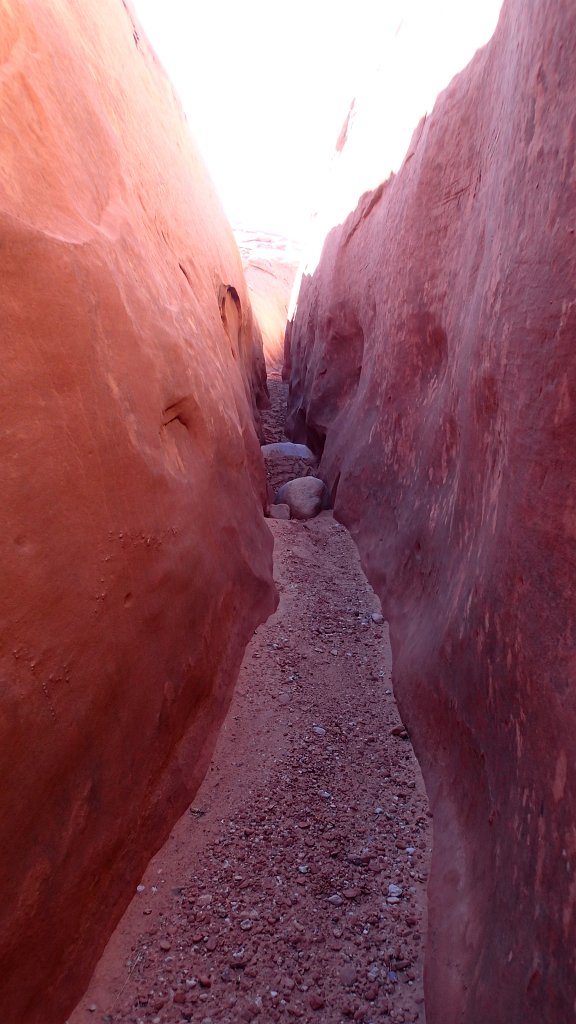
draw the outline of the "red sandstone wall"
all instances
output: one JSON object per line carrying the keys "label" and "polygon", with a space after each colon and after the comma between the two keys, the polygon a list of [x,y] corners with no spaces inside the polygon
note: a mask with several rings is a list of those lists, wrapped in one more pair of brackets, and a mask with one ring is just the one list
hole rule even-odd
{"label": "red sandstone wall", "polygon": [[0,778],[0,1017],[4,1024],[56,1024],[64,1019],[148,860],[190,798],[203,774],[247,638],[273,605],[270,536],[262,516],[266,485],[251,409],[265,398],[262,349],[252,316],[237,249],[166,77],[121,0],[8,0],[0,6],[0,200],[2,360],[2,524]]}
{"label": "red sandstone wall", "polygon": [[263,349],[266,365],[269,371],[281,372],[284,353],[284,339],[292,291],[299,263],[300,254],[293,244],[281,236],[237,230],[236,234],[241,254],[252,307],[262,334]]}
{"label": "red sandstone wall", "polygon": [[400,173],[363,199],[348,220],[329,235],[317,273],[305,279],[289,338],[292,437],[324,450],[320,471],[336,492],[336,514],[351,527],[391,623],[397,696],[423,768],[434,812],[435,845],[431,880],[427,988],[428,1024],[558,1024],[576,1019],[575,987],[576,911],[576,609],[574,596],[576,521],[576,5],[567,0],[507,0],[495,38],[440,97],[432,115],[419,127]]}

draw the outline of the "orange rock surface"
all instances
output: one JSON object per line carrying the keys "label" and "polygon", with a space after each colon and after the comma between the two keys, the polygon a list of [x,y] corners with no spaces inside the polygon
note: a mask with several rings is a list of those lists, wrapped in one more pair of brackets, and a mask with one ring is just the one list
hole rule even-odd
{"label": "orange rock surface", "polygon": [[2,692],[0,723],[0,874],[4,882],[0,921],[0,1014],[3,1024],[57,1024],[72,1006],[151,853],[157,848],[202,777],[247,639],[273,606],[270,536],[262,515],[267,492],[253,415],[265,397],[264,363],[235,244],[171,87],[125,4],[115,0],[6,0],[0,11],[0,178],[2,354],[2,494],[3,584],[0,594]]}
{"label": "orange rock surface", "polygon": [[429,890],[430,920],[427,981],[427,1024],[556,1024],[576,1020],[576,613],[575,588],[576,486],[576,7],[571,0],[507,0],[494,38],[440,96],[430,117],[420,123],[400,172],[362,199],[347,221],[330,232],[315,276],[305,278],[289,338],[291,436],[322,455],[319,471],[333,490],[336,514],[351,528],[391,626],[396,696],[422,766],[434,814],[434,854]]}
{"label": "orange rock surface", "polygon": [[244,231],[235,231],[240,249],[251,302],[262,336],[265,360],[269,371],[280,371],[284,355],[284,339],[292,291],[300,257],[300,251],[292,243],[280,236]]}

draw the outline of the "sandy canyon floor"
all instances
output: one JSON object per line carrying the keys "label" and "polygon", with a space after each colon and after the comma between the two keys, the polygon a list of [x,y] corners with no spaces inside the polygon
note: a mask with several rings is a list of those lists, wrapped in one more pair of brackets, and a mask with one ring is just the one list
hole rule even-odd
{"label": "sandy canyon floor", "polygon": [[[379,621],[379,602],[364,577],[355,548],[346,530],[327,511],[308,523],[269,520],[275,543],[275,575],[280,595],[278,611],[257,632],[247,650],[230,710],[221,732],[209,772],[194,801],[150,865],[69,1024],[227,1024],[299,1020],[331,1024],[342,1022],[423,1022],[422,968],[425,927],[425,894],[431,842],[430,821],[421,777],[409,740],[398,735],[400,722],[391,687],[391,657],[386,624]],[[283,385],[270,381],[273,406],[265,421],[268,442],[282,438]]]}

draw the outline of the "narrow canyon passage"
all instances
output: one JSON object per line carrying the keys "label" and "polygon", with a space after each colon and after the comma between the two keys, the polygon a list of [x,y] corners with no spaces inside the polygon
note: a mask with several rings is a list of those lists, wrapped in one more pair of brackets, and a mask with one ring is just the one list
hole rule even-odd
{"label": "narrow canyon passage", "polygon": [[[275,575],[280,594],[279,610],[257,632],[247,650],[236,691],[207,776],[192,805],[154,860],[97,968],[91,986],[70,1018],[70,1024],[125,1022],[151,1024],[187,1021],[221,1024],[253,1020],[377,1021],[423,1022],[422,965],[430,824],[420,773],[409,741],[398,734],[400,722],[391,689],[391,658],[386,625],[379,621],[379,603],[363,574],[349,533],[326,512],[308,522],[269,520],[275,543]],[[279,440],[283,385],[272,380],[270,390],[276,406],[266,418],[267,441]]]}
{"label": "narrow canyon passage", "polygon": [[[3,244],[2,586],[0,590],[0,878],[0,1024],[227,1024],[299,1020],[338,1024],[576,1024],[576,0],[487,0],[481,5],[401,0],[372,5],[181,4],[166,0],[6,0],[0,10],[0,212]],[[154,8],[159,44],[148,32],[143,8]],[[213,161],[199,139],[203,127],[216,144]]]}

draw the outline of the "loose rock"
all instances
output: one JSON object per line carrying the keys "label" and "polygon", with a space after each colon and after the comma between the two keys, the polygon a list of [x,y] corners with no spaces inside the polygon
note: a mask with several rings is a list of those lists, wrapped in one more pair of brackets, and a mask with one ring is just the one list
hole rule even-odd
{"label": "loose rock", "polygon": [[300,520],[307,520],[315,517],[324,509],[329,508],[329,494],[323,481],[319,478],[312,476],[292,480],[282,486],[275,494],[273,504],[287,504],[290,509],[291,517]]}
{"label": "loose rock", "polygon": [[345,964],[340,971],[340,978],[345,986],[350,987],[355,984],[357,977],[357,972],[355,967],[351,964]]}
{"label": "loose rock", "polygon": [[300,458],[311,463],[316,463],[316,458],[313,452],[305,445],[286,441],[284,442],[277,442],[266,444],[261,446],[262,455],[266,459],[273,456],[288,458]]}
{"label": "loose rock", "polygon": [[290,508],[289,504],[279,503],[270,505],[270,517],[274,519],[283,520],[290,520]]}

